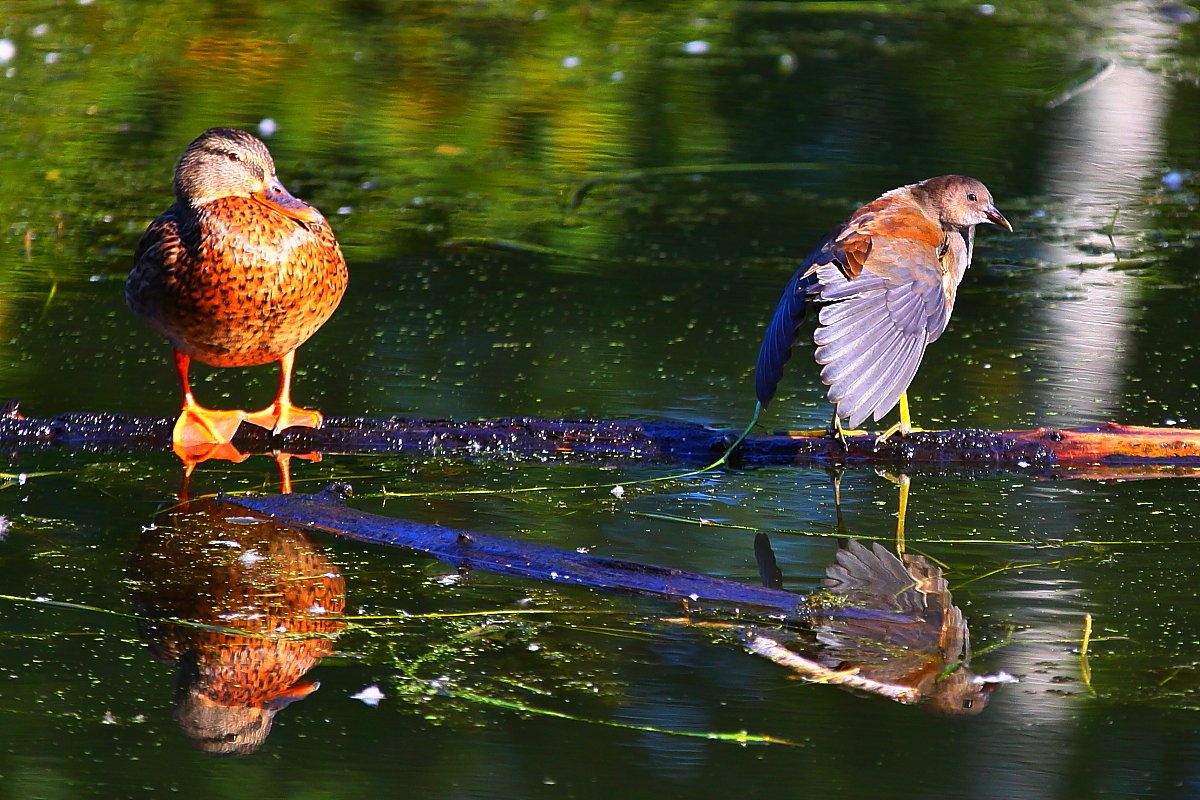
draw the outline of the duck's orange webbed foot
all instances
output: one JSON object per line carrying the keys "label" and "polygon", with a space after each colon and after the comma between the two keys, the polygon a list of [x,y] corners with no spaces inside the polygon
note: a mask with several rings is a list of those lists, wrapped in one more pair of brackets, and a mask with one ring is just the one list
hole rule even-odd
{"label": "duck's orange webbed foot", "polygon": [[246,417],[245,412],[238,410],[212,410],[190,403],[184,407],[173,429],[172,441],[174,451],[184,462],[193,464],[213,458],[235,461],[243,460],[245,456],[232,445],[232,439],[241,423]]}
{"label": "duck's orange webbed foot", "polygon": [[290,427],[299,427],[318,428],[322,426],[323,416],[319,411],[299,408],[290,404],[283,404],[276,402],[261,411],[245,415],[246,421],[257,426],[276,433],[280,432]]}
{"label": "duck's orange webbed foot", "polygon": [[261,428],[278,433],[290,427],[299,427],[318,428],[322,425],[323,417],[319,411],[300,408],[292,404],[290,399],[294,357],[294,351],[286,354],[280,358],[280,385],[276,398],[272,405],[262,411],[246,415],[247,421]]}
{"label": "duck's orange webbed foot", "polygon": [[183,409],[173,429],[173,444],[178,448],[191,448],[204,445],[223,444],[231,442],[241,422],[247,418],[246,412],[239,410],[219,410],[209,409],[196,405],[187,405]]}

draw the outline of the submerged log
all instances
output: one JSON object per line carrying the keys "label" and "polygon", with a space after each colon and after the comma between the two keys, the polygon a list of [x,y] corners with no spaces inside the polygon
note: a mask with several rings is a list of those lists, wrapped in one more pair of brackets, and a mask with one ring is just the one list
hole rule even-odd
{"label": "submerged log", "polygon": [[[672,568],[602,557],[522,541],[366,513],[344,504],[350,490],[347,485],[336,483],[317,493],[256,496],[221,496],[222,501],[271,518],[274,522],[328,533],[355,540],[421,551],[462,570],[480,569],[499,574],[680,601],[689,604],[716,604],[759,616],[807,621],[829,613],[822,603],[801,594],[692,573]],[[898,614],[873,609],[838,606],[838,615],[861,619],[894,621]]]}
{"label": "submerged log", "polygon": [[259,496],[222,496],[220,500],[269,517],[277,522],[386,546],[410,548],[433,556],[461,570],[479,569],[506,575],[691,602],[712,602],[752,608],[789,617],[808,616],[806,596],[778,589],[759,587],[664,567],[611,559],[500,537],[374,515],[351,508],[344,503],[351,490],[344,484],[333,484],[317,494],[290,494]]}
{"label": "submerged log", "polygon": [[[609,463],[627,461],[707,465],[719,458],[736,438],[736,431],[680,422],[662,421],[511,418],[469,421],[399,418],[374,419],[330,417],[321,429],[291,428],[277,435],[244,422],[233,442],[245,454],[279,451],[291,453],[394,454],[454,457],[494,457],[518,460]],[[820,434],[749,435],[729,460],[734,465],[800,464],[814,466],[890,465],[1014,470],[1058,477],[1078,476],[1102,478],[1200,474],[1200,430],[1109,425],[1071,429],[1042,428],[1012,431],[955,430],[914,432],[877,445],[872,434],[847,436],[846,444]],[[76,413],[41,419],[22,418],[11,403],[0,420],[0,449],[11,453],[53,447],[100,451],[168,449],[172,419],[98,413]]]}

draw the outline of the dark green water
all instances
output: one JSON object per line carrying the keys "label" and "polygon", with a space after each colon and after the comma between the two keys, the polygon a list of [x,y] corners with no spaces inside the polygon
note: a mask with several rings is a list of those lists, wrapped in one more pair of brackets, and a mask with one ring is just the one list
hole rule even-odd
{"label": "dark green water", "polygon": [[[1013,428],[1109,422],[1200,427],[1200,291],[1195,230],[1200,229],[1200,27],[1183,8],[1149,3],[878,3],[252,3],[95,3],[0,3],[0,35],[16,52],[0,71],[0,398],[19,398],[30,417],[88,409],[168,416],[177,404],[167,346],[125,309],[121,287],[140,231],[170,200],[170,171],[184,145],[208,125],[276,126],[268,141],[285,185],[329,216],[351,265],[351,289],[337,314],[298,355],[297,400],[335,414],[469,418],[513,415],[669,419],[740,428],[752,410],[752,366],[762,328],[796,260],[853,207],[896,185],[951,171],[983,179],[1018,232],[983,230],[949,330],[930,350],[911,390],[917,422],[927,427]],[[0,507],[0,797],[890,797],[971,798],[1194,797],[1200,790],[1200,607],[1196,587],[1200,486],[1190,477],[1108,483],[949,473],[914,477],[908,547],[944,564],[979,651],[974,670],[1017,674],[978,716],[958,720],[800,680],[709,631],[664,623],[672,605],[478,573],[454,580],[447,566],[407,553],[312,536],[322,570],[345,579],[347,615],[434,615],[351,624],[308,675],[321,689],[281,711],[256,753],[215,760],[197,749],[173,718],[173,671],[132,620],[146,588],[135,566],[153,550],[155,512],[175,499],[179,469],[170,453],[9,455]],[[345,478],[370,511],[755,582],[754,530],[786,530],[771,539],[789,589],[815,588],[838,547],[828,475],[792,467],[723,472],[641,487],[631,482],[670,473],[666,465],[579,466],[331,456],[293,469],[300,490]],[[894,532],[897,488],[887,477],[862,469],[843,477],[843,513],[849,534],[888,537]],[[821,427],[829,416],[810,351],[801,348],[765,426]],[[196,391],[211,404],[258,408],[273,390],[274,370],[199,370]],[[241,464],[203,464],[192,493],[276,488],[273,462],[260,456]],[[387,497],[383,494],[615,482],[628,485],[621,499],[600,488],[511,494]],[[744,745],[616,726],[768,736],[794,743]],[[1079,641],[1092,614],[1091,692],[1080,673]],[[707,528],[638,516],[644,512],[741,525]],[[387,697],[373,708],[350,696],[375,684]],[[563,718],[486,704],[481,697],[567,715]],[[42,597],[92,606],[70,610],[20,600]],[[522,244],[519,252],[477,245],[495,239]]]}

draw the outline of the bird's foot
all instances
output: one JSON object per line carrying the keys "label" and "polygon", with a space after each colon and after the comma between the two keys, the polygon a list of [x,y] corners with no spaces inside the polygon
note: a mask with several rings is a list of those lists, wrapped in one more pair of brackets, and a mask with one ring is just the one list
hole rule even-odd
{"label": "bird's foot", "polygon": [[288,403],[284,404],[276,402],[262,411],[249,414],[245,417],[246,421],[257,426],[273,432],[278,433],[291,427],[320,428],[324,419],[319,411],[299,408]]}
{"label": "bird's foot", "polygon": [[889,439],[894,435],[899,433],[901,437],[906,436],[911,433],[923,430],[916,427],[897,422],[876,438],[873,449],[876,451]]}
{"label": "bird's foot", "polygon": [[191,404],[185,405],[173,429],[172,440],[175,450],[208,447],[214,445],[222,445],[230,443],[242,421],[246,419],[245,411],[238,410],[214,410]]}

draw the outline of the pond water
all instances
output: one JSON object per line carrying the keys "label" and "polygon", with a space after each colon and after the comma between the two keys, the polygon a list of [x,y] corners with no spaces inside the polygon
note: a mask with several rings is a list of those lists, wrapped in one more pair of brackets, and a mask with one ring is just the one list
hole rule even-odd
{"label": "pond water", "polygon": [[[156,3],[82,1],[0,5],[0,153],[0,399],[19,398],[29,417],[90,410],[169,416],[178,402],[166,344],[126,309],[121,290],[140,231],[170,202],[173,162],[201,129],[230,124],[265,136],[286,187],[326,212],[350,262],[351,286],[338,314],[299,352],[296,399],[334,415],[475,418],[510,416],[667,419],[741,429],[753,409],[752,366],[765,321],[798,259],[854,206],[900,184],[952,171],[983,179],[1017,231],[982,230],[949,330],[929,351],[911,390],[916,423],[930,428],[1068,426],[1104,423],[1199,427],[1200,286],[1195,231],[1200,230],[1200,26],[1191,7],[1153,2],[734,2]],[[1110,483],[947,471],[913,475],[907,549],[942,565],[970,630],[974,672],[1015,674],[976,715],[954,718],[797,679],[713,628],[677,624],[679,605],[451,568],[411,552],[167,512],[178,497],[179,465],[168,451],[107,454],[60,450],[8,454],[0,505],[0,797],[737,797],[798,796],[982,798],[1193,797],[1200,793],[1199,485],[1193,476]],[[896,476],[858,468],[842,475],[840,529],[829,474],[796,466],[727,470],[643,485],[678,468],[662,464],[538,464],[502,459],[330,456],[292,468],[297,491],[348,480],[363,510],[756,583],[754,533],[768,530],[786,589],[818,588],[844,536],[891,538],[896,528]],[[148,623],[161,615],[221,626],[235,565],[187,537],[248,548],[318,585],[307,601],[346,615],[301,646],[291,706],[242,718],[247,753],[213,759],[175,715],[195,697],[175,684],[189,639],[208,630]],[[801,346],[762,425],[767,429],[823,427],[829,414],[810,349]],[[197,370],[197,394],[212,405],[259,407],[273,390],[274,369]],[[190,492],[278,491],[274,463],[263,457],[201,465]],[[626,487],[510,493],[503,489],[618,483]],[[353,697],[371,686],[383,695],[377,706]],[[746,732],[748,742],[689,737]]]}

